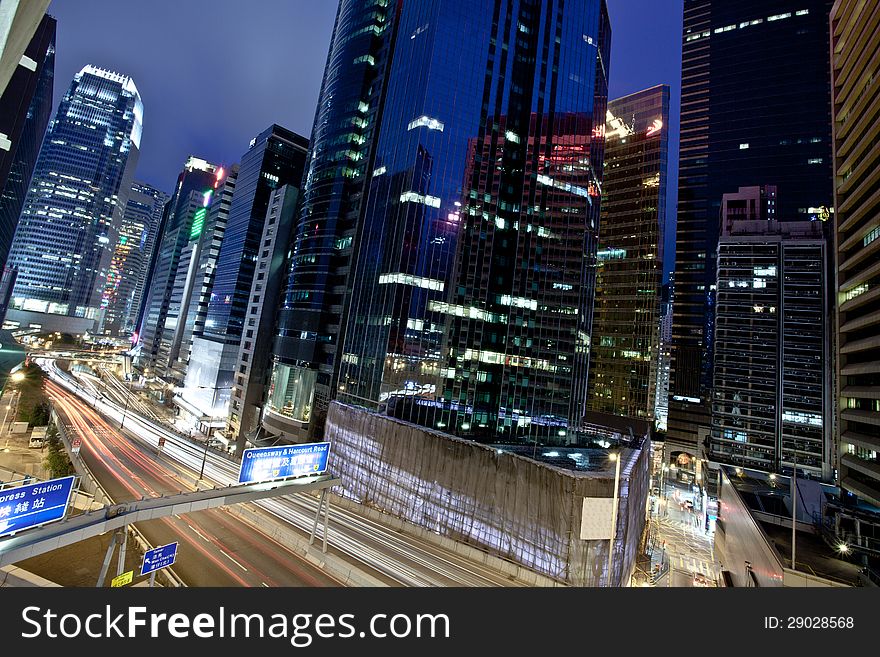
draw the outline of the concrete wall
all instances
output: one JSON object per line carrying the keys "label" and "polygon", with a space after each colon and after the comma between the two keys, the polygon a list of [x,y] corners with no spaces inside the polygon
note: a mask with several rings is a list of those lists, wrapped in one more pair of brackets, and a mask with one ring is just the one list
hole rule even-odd
{"label": "concrete wall", "polygon": [[[614,471],[582,472],[555,467],[360,409],[335,402],[331,403],[324,436],[331,444],[330,470],[344,481],[342,495],[452,540],[459,541],[571,585],[604,586],[610,581],[606,572],[609,540],[580,540],[581,511],[584,497],[613,497]],[[622,450],[620,501],[611,584],[628,586],[644,528],[648,481],[649,450]]]}
{"label": "concrete wall", "polygon": [[[784,572],[783,565],[747,506],[734,488],[723,468],[720,471],[720,488],[718,518],[716,524],[714,551],[715,560],[721,563],[721,570],[729,572],[732,584],[736,587],[758,586],[763,587],[782,587],[784,580]],[[750,578],[745,562],[751,562],[752,574]]]}

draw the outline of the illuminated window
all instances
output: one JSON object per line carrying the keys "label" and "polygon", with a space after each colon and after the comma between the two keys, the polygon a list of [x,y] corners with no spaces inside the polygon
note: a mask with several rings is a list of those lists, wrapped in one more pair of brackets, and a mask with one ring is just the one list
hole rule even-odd
{"label": "illuminated window", "polygon": [[500,298],[500,304],[522,308],[526,308],[532,310],[537,310],[537,301],[519,297],[513,297],[509,295],[502,295]]}
{"label": "illuminated window", "polygon": [[392,273],[390,274],[382,274],[379,278],[379,284],[403,284],[432,290],[443,291],[445,286],[444,282],[437,280],[401,273]]}
{"label": "illuminated window", "polygon": [[426,127],[431,130],[436,130],[442,132],[444,129],[444,124],[440,121],[427,115],[423,115],[411,121],[408,125],[408,130],[412,130],[421,127]]}
{"label": "illuminated window", "polygon": [[750,148],[750,144],[748,143],[740,143],[739,145],[739,149],[741,150],[745,150]]}
{"label": "illuminated window", "polygon": [[783,14],[779,14],[768,17],[767,22],[780,20],[788,18],[792,16],[791,12],[788,12]]}
{"label": "illuminated window", "polygon": [[422,195],[412,191],[401,194],[400,199],[401,202],[411,202],[422,203],[431,207],[438,208],[440,207],[441,199],[427,195]]}
{"label": "illuminated window", "polygon": [[867,246],[873,242],[880,237],[880,224],[866,234],[863,239],[863,246]]}

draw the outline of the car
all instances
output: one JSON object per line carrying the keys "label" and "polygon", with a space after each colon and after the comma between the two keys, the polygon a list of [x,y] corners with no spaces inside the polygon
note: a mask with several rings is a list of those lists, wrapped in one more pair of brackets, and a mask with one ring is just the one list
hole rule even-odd
{"label": "car", "polygon": [[658,486],[657,488],[656,486],[652,488],[651,493],[653,495],[657,496],[660,494],[660,490]]}
{"label": "car", "polygon": [[691,510],[695,509],[694,508],[694,502],[691,500],[687,500],[685,503],[686,507]]}

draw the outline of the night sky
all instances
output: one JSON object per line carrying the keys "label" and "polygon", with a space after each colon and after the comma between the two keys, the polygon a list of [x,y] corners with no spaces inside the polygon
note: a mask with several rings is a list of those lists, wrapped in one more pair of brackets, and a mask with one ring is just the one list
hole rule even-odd
{"label": "night sky", "polygon": [[[226,166],[238,161],[253,137],[274,122],[309,137],[337,4],[336,0],[69,0],[52,0],[48,12],[58,19],[55,79],[55,107],[63,96],[74,74],[88,63],[132,76],[144,101],[144,130],[136,178],[170,192],[185,159],[192,154]],[[682,0],[608,0],[613,35],[610,74],[610,98],[619,97],[664,82],[672,87],[672,122],[667,237],[667,271],[673,261],[680,85]]]}

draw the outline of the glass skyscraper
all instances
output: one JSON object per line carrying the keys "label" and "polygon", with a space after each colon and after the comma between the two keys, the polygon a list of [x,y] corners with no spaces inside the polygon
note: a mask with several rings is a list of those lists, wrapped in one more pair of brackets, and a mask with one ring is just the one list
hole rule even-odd
{"label": "glass skyscraper", "polygon": [[[277,125],[272,125],[253,139],[248,150],[242,157],[219,252],[203,330],[193,338],[190,361],[181,395],[185,403],[202,409],[203,413],[216,418],[218,427],[224,426],[242,337],[255,330],[256,320],[248,314],[253,277],[266,276],[268,272],[257,272],[257,260],[268,255],[263,232],[272,191],[286,185],[300,188],[308,146],[306,138]],[[266,309],[277,310],[277,299],[258,297],[257,302],[265,302],[264,313],[272,326],[275,315],[267,315]]]}
{"label": "glass skyscraper", "polygon": [[603,413],[640,419],[653,422],[659,359],[660,299],[662,277],[668,154],[669,86],[662,85],[610,101],[608,107],[597,281],[591,350],[588,419],[601,424]]}
{"label": "glass skyscraper", "polygon": [[735,193],[741,187],[775,184],[779,191],[778,221],[807,221],[826,213],[832,206],[830,74],[829,69],[829,0],[684,0],[681,133],[678,212],[677,217],[673,349],[666,451],[681,450],[696,458],[708,434],[713,373],[713,346],[720,208],[724,193]]}
{"label": "glass skyscraper", "polygon": [[483,441],[572,443],[584,413],[602,176],[610,34],[604,1],[552,2],[497,0],[486,5],[474,2],[364,3],[341,0],[318,109],[275,356],[273,380],[286,382],[266,411],[289,419],[288,436],[295,439],[319,430],[330,398],[392,414],[449,432]]}
{"label": "glass skyscraper", "polygon": [[[204,209],[206,194],[212,193],[218,181],[217,174],[221,167],[191,155],[178,177],[174,194],[166,206],[162,229],[159,235],[150,275],[149,287],[143,309],[139,338],[140,349],[138,361],[141,366],[155,368],[158,374],[164,375],[169,365],[170,345],[176,325],[166,327],[172,293],[181,263],[181,254],[191,239],[192,226],[198,212]],[[202,213],[201,222],[206,217]]]}
{"label": "glass skyscraper", "polygon": [[56,20],[46,14],[41,20],[0,100],[0,262],[5,264],[51,114],[53,98]]}
{"label": "glass skyscraper", "polygon": [[[67,93],[61,102],[45,138],[11,249],[9,264],[18,269],[10,311],[30,311],[43,314],[44,329],[54,314],[100,322],[106,306],[105,284],[138,157],[143,117],[143,106],[137,88],[130,77],[89,65],[76,74]],[[88,322],[66,322],[66,327],[87,326]]]}
{"label": "glass skyscraper", "polygon": [[105,293],[107,308],[103,329],[114,335],[131,335],[135,330],[143,296],[143,292],[165,205],[169,199],[167,194],[145,183],[133,182],[129,195],[109,273]]}

